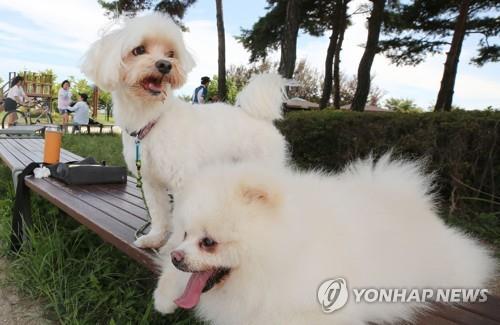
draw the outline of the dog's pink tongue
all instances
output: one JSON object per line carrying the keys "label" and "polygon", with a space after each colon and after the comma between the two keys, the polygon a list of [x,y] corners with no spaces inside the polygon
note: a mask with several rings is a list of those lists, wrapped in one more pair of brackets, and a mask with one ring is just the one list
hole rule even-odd
{"label": "dog's pink tongue", "polygon": [[213,275],[214,271],[206,271],[200,272],[192,273],[184,292],[181,297],[180,297],[174,301],[176,305],[182,308],[186,309],[190,309],[196,306],[199,302],[201,294],[209,278]]}
{"label": "dog's pink tongue", "polygon": [[161,92],[163,90],[161,84],[162,83],[158,83],[150,82],[147,85],[148,89],[153,90],[151,91]]}

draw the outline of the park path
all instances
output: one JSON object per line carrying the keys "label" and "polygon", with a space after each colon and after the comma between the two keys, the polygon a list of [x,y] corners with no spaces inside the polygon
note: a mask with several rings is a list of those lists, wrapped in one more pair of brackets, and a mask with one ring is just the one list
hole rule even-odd
{"label": "park path", "polygon": [[24,298],[18,294],[16,289],[11,286],[5,285],[5,281],[8,264],[8,262],[4,257],[0,257],[0,325],[36,325],[55,324],[42,316],[43,312],[40,303],[30,299]]}

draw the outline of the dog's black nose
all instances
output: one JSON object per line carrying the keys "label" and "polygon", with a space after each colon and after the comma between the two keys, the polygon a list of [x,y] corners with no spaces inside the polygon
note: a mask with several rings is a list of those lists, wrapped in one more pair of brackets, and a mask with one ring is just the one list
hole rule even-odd
{"label": "dog's black nose", "polygon": [[158,60],[155,64],[155,66],[158,70],[160,73],[165,74],[169,73],[172,67],[172,65],[169,61],[165,60]]}

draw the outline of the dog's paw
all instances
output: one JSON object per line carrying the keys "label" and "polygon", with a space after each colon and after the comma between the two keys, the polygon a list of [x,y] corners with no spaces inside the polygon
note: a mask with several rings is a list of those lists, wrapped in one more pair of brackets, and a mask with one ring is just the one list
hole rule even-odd
{"label": "dog's paw", "polygon": [[162,314],[169,314],[174,313],[177,308],[178,308],[171,298],[165,296],[159,293],[159,290],[155,290],[154,295],[154,309]]}
{"label": "dog's paw", "polygon": [[167,240],[167,237],[165,233],[152,232],[138,238],[134,243],[134,245],[140,248],[159,248],[165,244]]}

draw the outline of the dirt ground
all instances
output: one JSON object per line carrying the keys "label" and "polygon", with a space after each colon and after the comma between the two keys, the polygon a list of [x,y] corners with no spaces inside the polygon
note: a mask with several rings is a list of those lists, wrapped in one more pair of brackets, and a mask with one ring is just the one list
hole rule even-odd
{"label": "dirt ground", "polygon": [[5,285],[5,274],[8,263],[3,257],[0,257],[0,325],[33,325],[54,324],[42,316],[42,310],[38,302],[25,298],[23,298],[17,293],[15,288]]}

